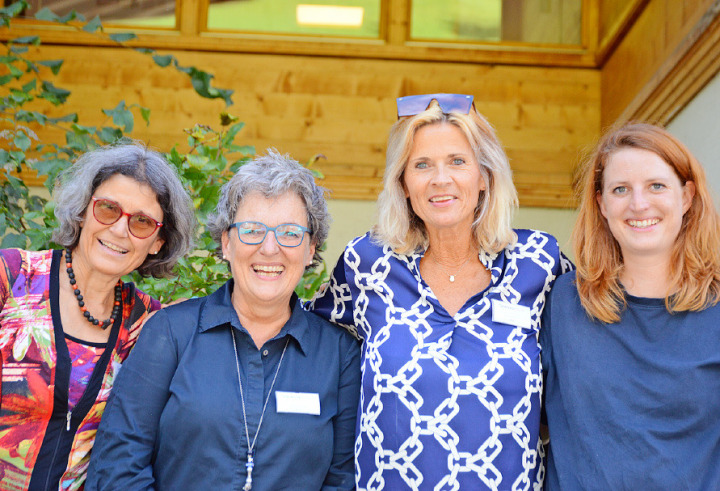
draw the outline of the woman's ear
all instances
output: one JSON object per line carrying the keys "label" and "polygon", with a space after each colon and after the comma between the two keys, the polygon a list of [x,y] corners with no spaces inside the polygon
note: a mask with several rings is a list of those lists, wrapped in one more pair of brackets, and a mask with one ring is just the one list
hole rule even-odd
{"label": "woman's ear", "polygon": [[696,192],[696,187],[694,181],[687,181],[683,187],[683,214],[687,212],[691,205]]}
{"label": "woman's ear", "polygon": [[222,255],[223,259],[226,259],[229,254],[229,236],[227,231],[223,231],[222,233],[221,240],[221,245]]}

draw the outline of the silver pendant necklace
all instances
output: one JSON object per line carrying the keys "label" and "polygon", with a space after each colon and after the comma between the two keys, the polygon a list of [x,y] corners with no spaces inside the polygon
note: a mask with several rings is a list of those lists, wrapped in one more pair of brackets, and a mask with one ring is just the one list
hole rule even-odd
{"label": "silver pendant necklace", "polygon": [[469,257],[458,267],[456,272],[451,274],[447,272],[444,268],[438,261],[434,261],[437,266],[446,274],[449,276],[449,280],[452,284],[455,280],[455,277],[468,262],[474,256],[472,255]]}
{"label": "silver pendant necklace", "polygon": [[250,442],[243,391],[240,372],[238,351],[233,328],[230,326],[230,333],[232,338],[235,356],[238,381],[240,392],[243,416],[244,427],[248,444],[247,461],[245,465],[247,472],[246,480],[243,489],[245,491],[250,491],[252,488],[252,474],[254,466],[254,447],[263,421],[264,415],[276,381],[289,341],[288,336],[279,361],[266,399],[264,403],[257,429],[252,441]]}

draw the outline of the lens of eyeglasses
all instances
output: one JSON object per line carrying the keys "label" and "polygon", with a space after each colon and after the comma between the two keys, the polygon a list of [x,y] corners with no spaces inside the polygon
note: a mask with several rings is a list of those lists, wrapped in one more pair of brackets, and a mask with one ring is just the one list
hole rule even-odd
{"label": "lens of eyeglasses", "polygon": [[[105,225],[111,225],[118,221],[123,214],[123,211],[118,204],[109,200],[97,199],[94,203],[93,209],[94,215],[97,221]],[[155,220],[141,213],[130,215],[128,223],[128,228],[131,234],[138,238],[147,238],[157,229],[158,225]]]}
{"label": "lens of eyeglasses", "polygon": [[94,203],[94,207],[93,209],[95,218],[101,223],[105,225],[110,225],[116,222],[122,215],[122,211],[119,206],[111,201],[98,199]]}
{"label": "lens of eyeglasses", "polygon": [[131,215],[129,219],[128,226],[131,233],[138,238],[146,238],[153,234],[157,227],[157,222],[153,219],[143,214],[137,213],[138,214]]}
{"label": "lens of eyeglasses", "polygon": [[300,226],[293,224],[282,224],[275,229],[275,235],[279,243],[284,246],[291,247],[296,247],[303,241],[304,231]]}
{"label": "lens of eyeglasses", "polygon": [[277,241],[281,246],[290,247],[297,247],[302,243],[305,231],[302,226],[295,224],[282,224],[270,229],[265,225],[259,222],[248,222],[237,223],[238,236],[243,243],[250,245],[256,245],[262,243],[266,236],[268,230],[273,230]]}
{"label": "lens of eyeglasses", "polygon": [[432,100],[436,100],[444,113],[448,113],[455,112],[465,114],[469,114],[474,99],[472,95],[436,93],[438,94],[426,94],[401,97],[397,99],[397,107],[398,117],[410,116],[419,114],[428,108]]}
{"label": "lens of eyeglasses", "polygon": [[249,245],[255,245],[261,243],[264,239],[268,229],[262,223],[256,222],[242,222],[236,225],[239,237],[242,242]]}

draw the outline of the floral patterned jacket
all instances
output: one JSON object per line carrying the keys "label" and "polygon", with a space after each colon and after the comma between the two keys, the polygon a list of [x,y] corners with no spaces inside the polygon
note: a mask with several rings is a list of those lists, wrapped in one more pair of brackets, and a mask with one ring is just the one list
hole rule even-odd
{"label": "floral patterned jacket", "polygon": [[[94,439],[110,391],[121,364],[127,357],[149,312],[160,308],[160,303],[135,288],[133,283],[124,283],[122,293],[122,319],[111,328],[108,353],[96,376],[94,403],[90,392],[83,411],[76,415],[80,402],[71,414],[62,404],[62,389],[66,391],[69,372],[67,349],[59,322],[58,291],[60,251],[33,252],[16,249],[7,249],[0,252],[0,490],[28,489],[39,456],[47,452],[50,431],[60,433],[49,463],[44,462],[46,472],[48,465],[58,474],[62,472],[59,485],[60,490],[75,490],[83,487]],[[65,424],[57,424],[58,411],[67,421],[67,433],[63,434]],[[61,446],[61,438],[67,443]]]}

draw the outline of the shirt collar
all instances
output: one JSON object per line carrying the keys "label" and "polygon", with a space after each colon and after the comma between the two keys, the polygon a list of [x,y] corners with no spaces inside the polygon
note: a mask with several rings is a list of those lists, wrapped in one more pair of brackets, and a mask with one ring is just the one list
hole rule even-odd
{"label": "shirt collar", "polygon": [[[201,333],[214,328],[229,324],[234,328],[244,332],[248,332],[241,324],[237,314],[232,304],[232,294],[234,283],[231,278],[223,286],[207,297],[205,302],[201,309],[197,330]],[[301,306],[297,295],[293,292],[290,300],[291,314],[290,318],[273,339],[278,339],[288,335],[294,339],[304,355],[308,354],[309,328],[305,312]]]}

